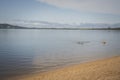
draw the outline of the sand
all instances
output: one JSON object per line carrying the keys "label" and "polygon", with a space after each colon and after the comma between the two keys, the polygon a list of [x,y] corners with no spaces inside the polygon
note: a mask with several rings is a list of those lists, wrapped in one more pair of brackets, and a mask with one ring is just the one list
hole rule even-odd
{"label": "sand", "polygon": [[10,78],[6,80],[120,80],[120,56],[116,56],[116,57],[109,58],[101,60],[96,60],[98,61],[84,63],[77,65],[75,65],[67,67],[64,68],[51,71],[50,71],[43,73],[31,75],[26,76],[16,77],[10,79]]}

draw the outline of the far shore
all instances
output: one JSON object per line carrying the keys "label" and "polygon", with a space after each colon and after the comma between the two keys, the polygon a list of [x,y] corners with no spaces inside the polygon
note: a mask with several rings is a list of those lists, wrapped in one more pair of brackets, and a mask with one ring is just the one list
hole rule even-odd
{"label": "far shore", "polygon": [[0,29],[32,29],[43,30],[41,29],[46,30],[120,30],[120,26],[118,27],[109,27],[111,26],[105,27],[100,26],[102,27],[76,27],[78,26],[74,27],[76,26],[72,27],[62,27],[58,26],[54,27],[43,27],[39,28],[35,27],[26,27],[14,25],[9,24],[5,23],[1,24],[3,23],[0,23]]}
{"label": "far shore", "polygon": [[20,29],[33,30],[120,30],[120,28],[109,28],[111,29],[107,28],[31,28],[23,27],[21,28],[0,28],[1,29]]}
{"label": "far shore", "polygon": [[91,62],[84,63],[77,65],[75,65],[67,67],[60,69],[55,70],[46,72],[45,73],[41,73],[32,75],[28,75],[16,77],[7,79],[8,80],[120,80],[120,56],[115,56],[115,57],[99,60]]}

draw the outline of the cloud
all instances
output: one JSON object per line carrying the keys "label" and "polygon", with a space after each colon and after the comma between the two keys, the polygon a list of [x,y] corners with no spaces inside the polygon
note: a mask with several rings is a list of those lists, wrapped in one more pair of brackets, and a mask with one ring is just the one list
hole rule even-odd
{"label": "cloud", "polygon": [[120,0],[36,0],[38,1],[49,4],[50,5],[52,5],[60,8],[71,9],[80,11],[89,12],[103,13],[114,14],[120,15],[120,9],[119,11],[120,5]]}

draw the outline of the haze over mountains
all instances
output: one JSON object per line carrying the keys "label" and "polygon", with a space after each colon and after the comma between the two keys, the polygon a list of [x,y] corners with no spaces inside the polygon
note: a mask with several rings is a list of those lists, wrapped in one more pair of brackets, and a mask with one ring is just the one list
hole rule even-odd
{"label": "haze over mountains", "polygon": [[[60,23],[51,22],[43,21],[31,21],[21,20],[17,20],[15,21],[1,22],[0,23],[0,28],[2,28],[6,27],[6,29],[8,25],[10,28],[16,28],[17,25],[17,28],[120,28],[120,23],[81,23],[77,24],[73,23],[72,24]],[[11,26],[13,27],[10,27]]]}
{"label": "haze over mountains", "polygon": [[5,24],[0,24],[0,29],[48,29],[46,28],[51,29],[49,28],[54,29],[58,29],[56,28],[61,29],[59,28],[64,29],[70,29],[68,28],[75,29],[120,29],[120,24],[119,23],[115,24],[95,24],[89,23],[83,24],[83,23],[79,25],[75,25],[63,24],[54,24],[54,25],[51,23],[52,24],[48,23],[45,25],[46,24],[42,25],[42,23],[40,26],[40,24],[28,26],[28,25],[25,26],[21,25],[23,26],[19,25],[7,24],[3,23]]}

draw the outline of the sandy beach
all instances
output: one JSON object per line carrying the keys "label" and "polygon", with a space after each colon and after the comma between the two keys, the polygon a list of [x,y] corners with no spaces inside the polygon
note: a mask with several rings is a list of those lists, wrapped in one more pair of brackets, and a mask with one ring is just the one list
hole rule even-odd
{"label": "sandy beach", "polygon": [[95,61],[91,62],[84,63],[77,65],[75,65],[67,67],[60,69],[55,70],[46,72],[44,73],[36,74],[27,76],[17,77],[6,79],[9,80],[120,80],[120,56],[116,56],[116,57],[109,58]]}

